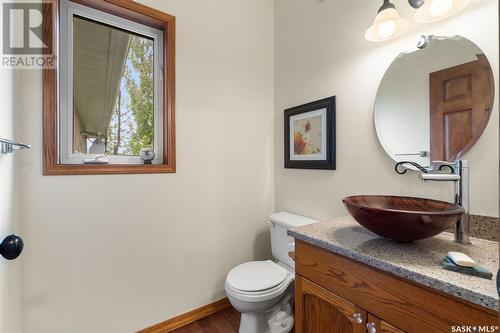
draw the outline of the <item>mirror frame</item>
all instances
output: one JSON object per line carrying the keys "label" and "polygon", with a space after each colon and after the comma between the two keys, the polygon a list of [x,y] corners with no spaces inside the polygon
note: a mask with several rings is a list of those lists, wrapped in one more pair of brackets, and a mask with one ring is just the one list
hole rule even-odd
{"label": "mirror frame", "polygon": [[[174,173],[176,169],[175,153],[175,17],[160,11],[132,1],[124,0],[69,0],[75,3],[96,9],[129,20],[158,29],[163,32],[163,101],[163,162],[159,164],[61,164],[59,157],[59,145],[58,83],[59,69],[46,66],[42,71],[43,95],[43,175],[50,175],[113,174],[169,173]],[[58,47],[59,0],[51,0],[42,2],[43,22],[43,42],[51,48],[56,59],[59,57]]]}

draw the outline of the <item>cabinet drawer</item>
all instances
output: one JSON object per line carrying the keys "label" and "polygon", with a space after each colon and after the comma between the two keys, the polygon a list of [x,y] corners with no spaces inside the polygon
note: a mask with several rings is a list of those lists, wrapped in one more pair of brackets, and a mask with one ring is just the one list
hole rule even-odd
{"label": "cabinet drawer", "polygon": [[296,273],[301,276],[338,295],[353,303],[379,318],[407,332],[452,332],[452,326],[459,325],[483,325],[496,326],[498,313],[471,303],[466,302],[413,283],[379,270],[297,240],[296,245]]}

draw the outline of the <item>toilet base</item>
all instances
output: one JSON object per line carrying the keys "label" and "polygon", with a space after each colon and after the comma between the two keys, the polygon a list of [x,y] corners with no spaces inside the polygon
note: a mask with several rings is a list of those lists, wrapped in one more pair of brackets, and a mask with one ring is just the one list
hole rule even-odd
{"label": "toilet base", "polygon": [[242,313],[241,315],[240,322],[239,333],[251,333],[258,332],[267,333],[271,333],[270,327],[268,323],[266,318],[265,313]]}
{"label": "toilet base", "polygon": [[239,333],[287,333],[292,330],[294,323],[293,311],[292,310],[293,298],[290,294],[289,297],[284,297],[286,298],[271,310],[266,312],[247,312],[241,313],[241,318],[240,322]]}

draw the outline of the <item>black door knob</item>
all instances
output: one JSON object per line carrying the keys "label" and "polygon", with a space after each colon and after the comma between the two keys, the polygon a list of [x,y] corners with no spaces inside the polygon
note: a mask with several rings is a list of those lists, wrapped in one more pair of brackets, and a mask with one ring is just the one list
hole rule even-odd
{"label": "black door knob", "polygon": [[23,249],[24,245],[23,241],[21,237],[16,235],[8,235],[0,244],[0,255],[2,255],[5,259],[10,260],[16,259],[21,253]]}

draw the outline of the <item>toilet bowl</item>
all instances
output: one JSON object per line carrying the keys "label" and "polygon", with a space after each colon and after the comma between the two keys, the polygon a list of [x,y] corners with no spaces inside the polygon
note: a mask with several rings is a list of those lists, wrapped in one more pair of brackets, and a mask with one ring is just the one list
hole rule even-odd
{"label": "toilet bowl", "polygon": [[300,226],[317,222],[318,221],[286,212],[271,215],[270,219],[271,237],[271,244],[273,255],[277,262],[271,260],[246,262],[235,267],[228,273],[225,283],[225,289],[227,297],[234,308],[241,313],[239,333],[286,333],[291,331],[294,323],[293,314],[294,278],[295,280],[294,262],[288,255],[288,251],[294,251],[294,241],[287,234],[288,228]]}
{"label": "toilet bowl", "polygon": [[258,261],[245,263],[234,268],[230,271],[226,279],[225,288],[228,298],[235,309],[241,313],[240,329],[239,333],[285,333],[290,331],[293,326],[293,315],[292,311],[293,299],[293,282],[295,276],[293,270],[285,268],[269,260],[267,261]]}

